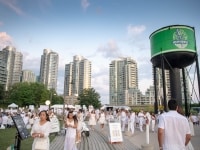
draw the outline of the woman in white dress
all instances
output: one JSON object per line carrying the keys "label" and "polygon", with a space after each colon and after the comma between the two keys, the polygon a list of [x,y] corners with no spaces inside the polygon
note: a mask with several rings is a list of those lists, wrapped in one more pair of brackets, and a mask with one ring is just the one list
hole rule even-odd
{"label": "woman in white dress", "polygon": [[135,121],[136,117],[135,112],[132,111],[131,113],[130,120],[130,127],[132,135],[134,134],[135,130]]}
{"label": "woman in white dress", "polygon": [[104,127],[104,125],[106,121],[104,110],[101,110],[101,111],[98,123],[100,124],[102,130]]}
{"label": "woman in white dress", "polygon": [[92,110],[89,117],[89,123],[91,130],[94,130],[93,126],[96,125],[96,115],[94,110]]}
{"label": "woman in white dress", "polygon": [[73,115],[73,111],[70,111],[67,116],[67,118],[65,122],[65,127],[67,128],[66,131],[65,141],[64,146],[64,150],[77,150],[76,143],[75,144],[76,140],[76,133],[78,121],[76,117],[76,116]]}
{"label": "woman in white dress", "polygon": [[[33,126],[31,131],[31,135],[34,139],[32,146],[32,150],[41,149],[49,150],[49,141],[50,125],[50,121],[49,117],[47,113],[48,112],[44,110],[39,113],[39,121],[35,122]],[[46,148],[42,148],[42,144],[44,147]],[[39,148],[38,146],[39,144]],[[43,143],[40,143],[41,142]]]}

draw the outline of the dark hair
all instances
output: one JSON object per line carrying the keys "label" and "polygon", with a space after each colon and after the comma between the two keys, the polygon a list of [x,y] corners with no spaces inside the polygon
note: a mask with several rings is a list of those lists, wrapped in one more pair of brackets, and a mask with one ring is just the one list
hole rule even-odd
{"label": "dark hair", "polygon": [[73,114],[73,111],[69,111],[67,117],[68,118],[69,118],[69,114]]}
{"label": "dark hair", "polygon": [[[78,120],[76,115],[73,115],[73,119],[75,123],[76,122],[77,124]],[[69,118],[69,114],[73,114],[73,111],[69,111],[67,117],[68,118]]]}
{"label": "dark hair", "polygon": [[44,112],[45,112],[46,118],[47,121],[51,121],[50,120],[49,116],[46,110],[43,110],[39,112],[39,117],[41,113]]}
{"label": "dark hair", "polygon": [[168,108],[171,110],[176,110],[178,105],[177,106],[177,101],[173,99],[172,99],[168,101]]}

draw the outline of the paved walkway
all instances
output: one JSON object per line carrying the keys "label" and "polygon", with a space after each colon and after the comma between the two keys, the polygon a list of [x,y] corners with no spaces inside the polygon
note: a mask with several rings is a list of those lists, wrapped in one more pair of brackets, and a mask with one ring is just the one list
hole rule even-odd
{"label": "paved walkway", "polygon": [[[105,126],[105,130],[104,128],[103,132],[97,124],[94,131],[90,131],[90,136],[88,137],[82,137],[82,142],[78,144],[77,145],[78,150],[140,150],[142,145],[146,143],[146,133],[144,132],[140,132],[139,129],[136,128],[135,130],[135,134],[133,136],[129,135],[131,134],[123,133],[123,142],[121,143],[117,143],[113,144],[109,143],[108,138],[109,131],[108,130],[108,126]],[[51,143],[50,150],[63,150],[64,138],[66,137],[63,135],[59,135],[61,136],[57,136]],[[200,126],[194,126],[195,134],[195,136],[193,136],[191,141],[194,148],[194,150],[200,150]],[[159,150],[158,145],[157,137],[157,133],[150,132],[149,137],[150,135],[150,144],[154,146],[154,150]]]}

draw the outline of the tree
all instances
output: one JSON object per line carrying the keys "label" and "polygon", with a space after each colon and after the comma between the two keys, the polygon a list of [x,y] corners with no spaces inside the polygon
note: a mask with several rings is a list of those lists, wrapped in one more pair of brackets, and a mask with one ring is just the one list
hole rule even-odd
{"label": "tree", "polygon": [[80,106],[81,105],[86,105],[88,107],[89,105],[93,105],[94,108],[100,108],[101,104],[100,99],[99,101],[100,97],[99,93],[96,92],[94,88],[90,88],[88,89],[82,89],[84,90],[80,93],[78,98]]}
{"label": "tree", "polygon": [[64,103],[64,99],[63,96],[61,96],[53,95],[52,98],[52,104],[51,102],[52,105],[57,104],[63,104]]}
{"label": "tree", "polygon": [[32,105],[39,106],[41,104],[45,104],[45,102],[48,98],[49,100],[49,92],[48,90],[43,84],[39,83],[32,83],[24,82],[22,83],[17,83],[15,84],[9,89],[8,94],[8,100],[9,102],[13,102],[19,105],[20,106],[25,106]]}
{"label": "tree", "polygon": [[2,84],[0,84],[0,101],[2,102],[4,99],[5,92],[4,89],[4,85]]}

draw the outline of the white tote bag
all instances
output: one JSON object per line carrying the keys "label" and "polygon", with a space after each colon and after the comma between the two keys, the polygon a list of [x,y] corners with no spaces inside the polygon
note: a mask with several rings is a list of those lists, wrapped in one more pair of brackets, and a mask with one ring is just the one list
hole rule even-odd
{"label": "white tote bag", "polygon": [[40,138],[36,140],[35,147],[36,150],[47,150],[48,146],[48,140],[45,138]]}

